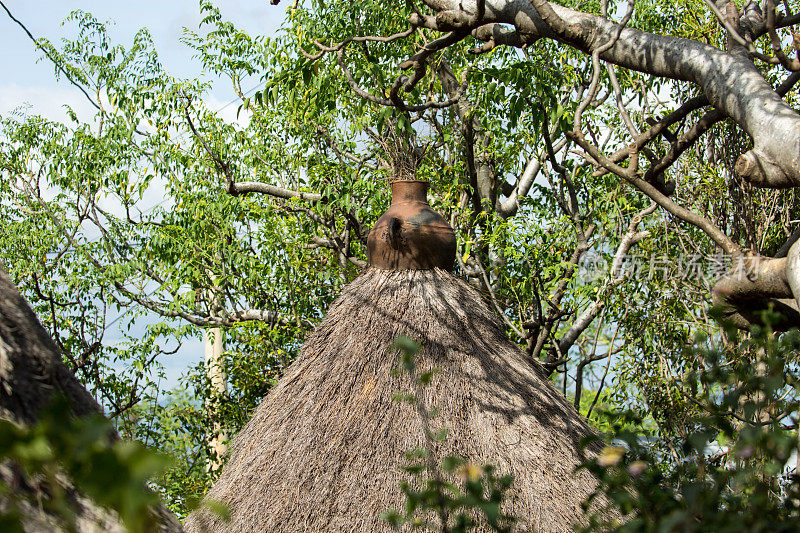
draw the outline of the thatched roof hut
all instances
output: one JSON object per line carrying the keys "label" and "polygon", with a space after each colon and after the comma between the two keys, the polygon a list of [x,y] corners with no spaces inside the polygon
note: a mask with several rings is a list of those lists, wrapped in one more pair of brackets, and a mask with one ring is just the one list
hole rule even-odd
{"label": "thatched roof hut", "polygon": [[[191,515],[185,525],[188,531],[381,531],[390,529],[378,516],[387,509],[402,510],[405,501],[398,484],[409,476],[402,470],[405,452],[423,445],[421,422],[412,406],[392,400],[396,392],[410,390],[410,378],[396,372],[399,357],[389,349],[400,334],[418,340],[422,346],[417,361],[421,367],[440,369],[430,385],[424,389],[425,403],[440,410],[433,424],[448,429],[448,438],[434,450],[439,455],[457,454],[475,463],[490,463],[515,477],[506,510],[521,519],[521,529],[563,533],[582,517],[581,502],[593,490],[594,481],[585,470],[574,471],[584,459],[579,440],[592,432],[582,418],[542,375],[537,365],[505,336],[503,326],[474,288],[439,266],[452,265],[454,244],[428,212],[396,213],[398,199],[425,200],[426,185],[394,185],[394,206],[377,224],[370,237],[371,266],[343,290],[323,321],[304,344],[301,354],[266,398],[233,443],[230,458],[207,498],[229,505],[232,522],[224,523],[203,509]],[[435,266],[417,255],[424,249],[441,258]],[[439,238],[436,247],[420,243]]]}

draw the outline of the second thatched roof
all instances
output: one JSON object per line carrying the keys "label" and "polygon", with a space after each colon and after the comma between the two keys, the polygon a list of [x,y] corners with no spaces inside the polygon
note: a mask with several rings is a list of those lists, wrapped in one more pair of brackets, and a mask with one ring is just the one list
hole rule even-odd
{"label": "second thatched roof", "polygon": [[202,509],[190,516],[185,526],[190,531],[275,531],[279,532],[326,531],[381,531],[390,529],[380,518],[382,511],[403,509],[404,500],[399,483],[409,477],[402,469],[405,453],[424,444],[421,423],[413,407],[393,400],[394,393],[411,390],[410,377],[397,373],[398,355],[389,349],[400,334],[412,337],[423,346],[416,360],[421,367],[440,371],[425,390],[425,404],[440,409],[433,425],[448,428],[448,437],[434,452],[439,456],[456,454],[476,464],[490,463],[515,477],[505,511],[518,517],[521,529],[545,532],[567,532],[582,516],[581,502],[590,494],[596,483],[586,471],[575,469],[584,460],[580,440],[592,432],[583,419],[540,373],[538,366],[505,336],[502,325],[473,287],[442,269],[393,271],[370,267],[347,287],[331,307],[326,318],[306,342],[299,357],[259,407],[253,417],[233,442],[230,459],[207,498],[229,505],[232,520],[226,523]]}

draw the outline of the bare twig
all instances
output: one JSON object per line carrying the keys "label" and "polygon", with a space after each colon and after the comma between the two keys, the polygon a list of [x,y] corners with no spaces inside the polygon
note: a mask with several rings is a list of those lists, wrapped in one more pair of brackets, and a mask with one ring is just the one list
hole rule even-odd
{"label": "bare twig", "polygon": [[[344,49],[337,51],[337,60],[338,64],[342,70],[348,83],[356,94],[369,101],[383,106],[392,107],[396,107],[404,111],[418,112],[426,110],[431,108],[438,109],[449,107],[458,102],[466,90],[467,86],[467,76],[465,75],[461,90],[457,96],[444,102],[433,101],[429,101],[421,105],[408,105],[400,101],[378,97],[372,94],[360,87],[347,67],[344,60]],[[397,94],[396,83],[392,90]]]}

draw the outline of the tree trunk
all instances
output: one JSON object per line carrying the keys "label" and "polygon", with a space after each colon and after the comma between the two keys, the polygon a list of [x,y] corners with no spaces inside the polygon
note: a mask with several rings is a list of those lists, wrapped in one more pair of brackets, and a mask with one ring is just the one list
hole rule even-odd
{"label": "tree trunk", "polygon": [[[474,34],[493,37],[498,42],[508,41],[508,34],[516,35],[516,45],[531,44],[542,38],[556,40],[587,53],[601,49],[600,59],[622,67],[656,76],[695,83],[713,106],[736,121],[753,138],[753,149],[740,156],[736,166],[738,172],[751,183],[759,187],[782,188],[799,186],[800,182],[800,137],[796,133],[800,127],[800,115],[776,93],[740,46],[728,53],[701,42],[647,32],[629,27],[622,28],[616,23],[600,16],[572,10],[554,3],[543,2],[541,7],[551,10],[552,20],[544,21],[530,0],[486,0],[481,29]],[[438,27],[440,21],[452,19],[464,20],[465,16],[478,12],[478,0],[423,0],[438,16],[427,19],[425,26],[442,31],[450,31],[448,24]]]}
{"label": "tree trunk", "polygon": [[206,373],[211,389],[207,405],[207,409],[212,420],[211,432],[208,439],[208,445],[211,453],[208,465],[208,470],[214,472],[221,468],[228,448],[228,436],[220,421],[220,407],[226,396],[227,390],[227,378],[224,368],[224,362],[222,357],[224,350],[221,328],[207,328],[204,332],[205,362]]}

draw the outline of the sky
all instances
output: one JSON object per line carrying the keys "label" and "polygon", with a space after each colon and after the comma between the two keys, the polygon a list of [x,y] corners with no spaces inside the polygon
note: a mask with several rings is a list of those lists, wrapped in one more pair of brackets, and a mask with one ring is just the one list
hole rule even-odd
{"label": "sky", "polygon": [[[197,30],[201,18],[197,0],[1,0],[11,12],[36,37],[45,37],[56,45],[75,27],[61,25],[72,10],[88,11],[98,20],[110,23],[108,28],[112,41],[128,48],[136,31],[146,27],[151,34],[163,65],[170,74],[180,77],[198,77],[202,75],[200,64],[180,41],[183,29]],[[68,104],[83,118],[92,117],[90,105],[78,90],[63,79],[56,81],[53,67],[19,26],[0,7],[0,47],[4,52],[0,57],[0,104],[0,117],[22,106],[29,106],[28,113],[42,115],[53,120],[67,120],[63,104]],[[283,19],[287,3],[277,6],[270,5],[268,0],[215,0],[215,5],[221,9],[223,17],[252,35],[269,35],[275,32]],[[162,358],[166,373],[165,387],[171,388],[179,384],[179,378],[187,366],[203,359],[203,343],[198,339],[184,344],[177,354]],[[215,83],[207,102],[212,109],[224,108],[220,114],[231,121],[235,115],[237,105],[224,106],[235,97],[228,83]],[[130,333],[144,330],[145,325],[156,321],[156,317],[142,317]],[[104,341],[114,343],[121,333],[110,328]]]}
{"label": "sky", "polygon": [[[61,24],[74,9],[89,12],[101,21],[110,22],[109,31],[113,40],[128,47],[138,29],[146,28],[150,31],[163,65],[173,75],[183,77],[196,77],[202,74],[199,61],[192,59],[192,53],[180,41],[183,29],[197,30],[201,18],[197,0],[2,0],[8,8],[36,37],[45,37],[57,44],[72,28]],[[80,109],[86,108],[82,95],[66,81],[55,82],[53,66],[42,55],[20,27],[0,8],[0,46],[5,52],[0,55],[0,71],[6,74],[0,82],[0,116],[24,104],[31,104],[35,112],[52,118],[63,117],[62,103],[68,103]],[[279,26],[285,14],[285,5],[271,6],[267,0],[214,0],[226,19],[252,34],[272,34]],[[230,88],[221,83],[215,86],[209,103],[228,103],[235,95]]]}

